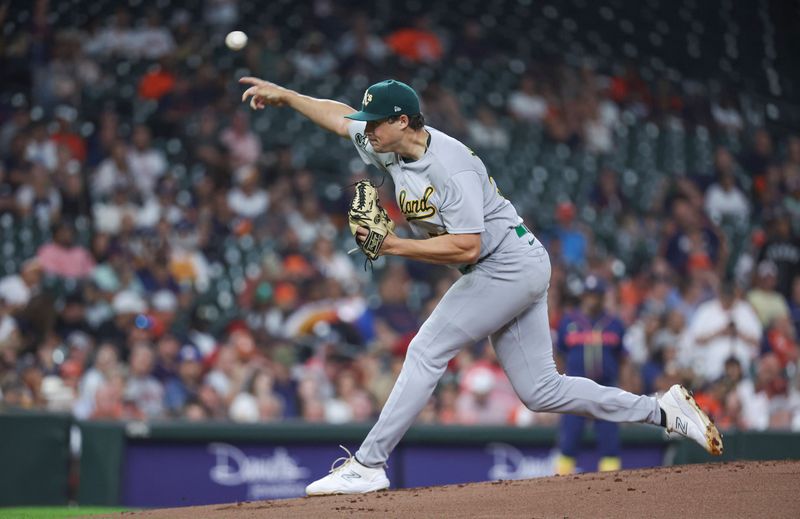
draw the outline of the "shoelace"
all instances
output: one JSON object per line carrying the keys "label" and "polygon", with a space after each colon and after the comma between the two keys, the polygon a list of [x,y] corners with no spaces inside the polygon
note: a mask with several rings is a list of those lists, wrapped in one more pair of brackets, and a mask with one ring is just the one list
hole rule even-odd
{"label": "shoelace", "polygon": [[[347,456],[338,458],[332,463],[331,468],[329,472],[333,473],[344,468],[353,457],[349,450],[343,446],[339,445],[340,448],[344,450],[347,454]],[[341,464],[337,466],[337,463],[341,462]]]}

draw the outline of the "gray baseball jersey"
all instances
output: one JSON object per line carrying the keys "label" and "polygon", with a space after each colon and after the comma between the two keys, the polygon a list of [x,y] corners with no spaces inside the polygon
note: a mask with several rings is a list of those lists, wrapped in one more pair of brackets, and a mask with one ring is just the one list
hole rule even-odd
{"label": "gray baseball jersey", "polygon": [[548,253],[525,227],[511,204],[499,195],[482,162],[463,144],[435,129],[426,127],[432,138],[425,154],[418,161],[404,162],[396,153],[375,153],[364,134],[365,122],[354,122],[349,125],[349,134],[364,161],[390,173],[395,183],[397,202],[416,233],[426,237],[449,233],[481,233],[480,260],[452,285],[410,343],[402,369],[378,420],[355,455],[357,460],[367,466],[383,466],[391,452],[426,404],[449,362],[461,348],[488,337],[515,391],[525,405],[535,411],[574,413],[615,422],[660,423],[660,408],[656,398],[634,395],[616,388],[604,387],[589,379],[558,375],[553,357],[547,310],[547,292],[551,271]]}
{"label": "gray baseball jersey", "polygon": [[511,203],[501,195],[481,160],[464,144],[433,128],[425,127],[431,136],[429,147],[423,157],[413,162],[405,162],[397,153],[376,153],[364,134],[366,123],[353,121],[348,127],[351,138],[363,161],[389,173],[395,184],[396,202],[416,235],[428,238],[446,233],[455,234],[480,233],[481,239],[480,260],[511,247],[524,247],[509,230],[522,225],[522,220]]}

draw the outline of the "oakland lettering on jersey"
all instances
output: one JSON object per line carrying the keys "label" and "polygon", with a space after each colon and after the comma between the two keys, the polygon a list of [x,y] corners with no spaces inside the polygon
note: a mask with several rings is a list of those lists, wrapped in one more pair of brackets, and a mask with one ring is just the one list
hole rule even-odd
{"label": "oakland lettering on jersey", "polygon": [[426,219],[432,217],[436,212],[436,208],[427,203],[434,192],[434,187],[428,186],[425,190],[421,199],[412,199],[406,200],[407,194],[405,189],[401,190],[399,194],[399,206],[408,221],[415,220]]}

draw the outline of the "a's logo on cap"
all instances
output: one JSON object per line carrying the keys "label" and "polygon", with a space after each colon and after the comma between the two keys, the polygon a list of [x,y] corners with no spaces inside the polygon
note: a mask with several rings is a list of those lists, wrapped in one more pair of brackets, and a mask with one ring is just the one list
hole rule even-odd
{"label": "a's logo on cap", "polygon": [[366,106],[372,101],[373,97],[369,92],[369,90],[366,90],[362,102],[362,106]]}

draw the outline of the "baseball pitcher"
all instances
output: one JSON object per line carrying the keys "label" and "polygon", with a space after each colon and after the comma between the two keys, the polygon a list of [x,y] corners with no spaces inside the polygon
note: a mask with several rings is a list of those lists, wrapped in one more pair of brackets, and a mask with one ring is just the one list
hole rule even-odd
{"label": "baseball pitcher", "polygon": [[[712,454],[722,453],[721,435],[683,387],[676,385],[658,399],[600,385],[586,378],[563,376],[556,371],[547,314],[547,292],[551,270],[549,256],[541,242],[527,229],[512,204],[499,193],[481,160],[463,143],[425,124],[417,94],[410,86],[392,79],[373,84],[364,92],[360,112],[338,101],[309,97],[259,78],[245,77],[239,81],[248,86],[241,99],[255,109],[276,106],[289,106],[324,129],[350,139],[364,162],[390,174],[394,182],[396,202],[419,239],[405,239],[394,234],[376,211],[377,229],[373,229],[367,217],[355,229],[356,242],[367,251],[458,267],[464,275],[453,284],[411,342],[400,374],[378,419],[356,454],[336,461],[329,474],[307,486],[307,495],[366,493],[390,487],[384,468],[387,458],[427,402],[449,361],[463,347],[488,336],[519,398],[533,411],[573,413],[613,422],[638,422],[656,424],[696,441]],[[367,208],[355,202],[350,211]]]}

